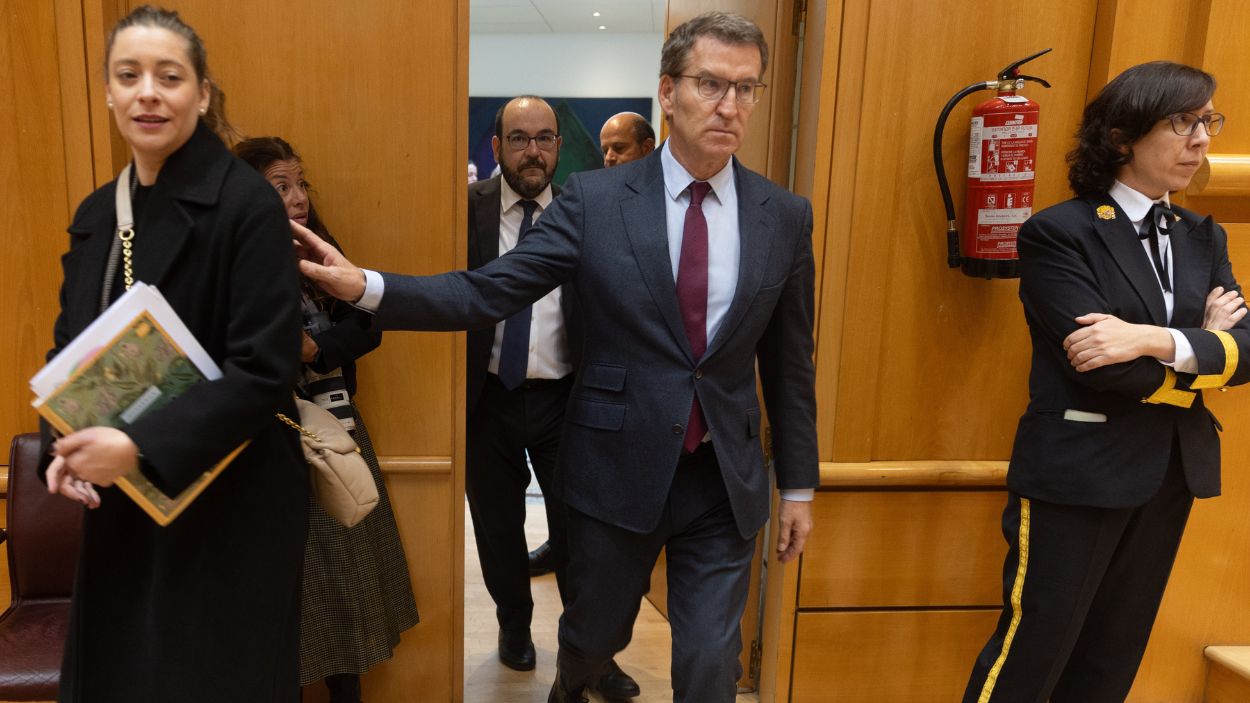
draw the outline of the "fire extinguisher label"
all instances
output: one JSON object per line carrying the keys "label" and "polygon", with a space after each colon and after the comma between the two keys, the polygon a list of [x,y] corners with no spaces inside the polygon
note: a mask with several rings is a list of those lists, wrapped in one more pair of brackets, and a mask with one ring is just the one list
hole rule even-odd
{"label": "fire extinguisher label", "polygon": [[1018,125],[985,127],[983,131],[980,179],[984,181],[1021,181],[1034,179],[1034,166],[1037,132],[1037,125]]}
{"label": "fire extinguisher label", "polygon": [[973,117],[971,121],[969,149],[969,158],[968,175],[975,178],[981,176],[981,164],[982,146],[984,123],[984,118],[980,117]]}
{"label": "fire extinguisher label", "polygon": [[977,206],[974,245],[974,254],[982,258],[1014,258],[1016,254],[1016,236],[1020,227],[1032,214],[1032,185],[1021,185],[1004,188],[996,187],[980,193],[981,201]]}

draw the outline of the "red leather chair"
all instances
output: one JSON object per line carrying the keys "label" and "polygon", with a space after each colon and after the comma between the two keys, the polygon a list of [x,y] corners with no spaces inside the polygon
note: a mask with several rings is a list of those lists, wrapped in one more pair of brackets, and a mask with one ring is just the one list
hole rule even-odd
{"label": "red leather chair", "polygon": [[11,447],[7,504],[7,528],[3,532],[7,542],[12,604],[0,617],[0,701],[46,701],[56,699],[62,656],[69,617],[72,589],[81,538],[83,511],[81,505],[56,495],[50,495],[37,475],[40,441],[39,434],[15,435]]}

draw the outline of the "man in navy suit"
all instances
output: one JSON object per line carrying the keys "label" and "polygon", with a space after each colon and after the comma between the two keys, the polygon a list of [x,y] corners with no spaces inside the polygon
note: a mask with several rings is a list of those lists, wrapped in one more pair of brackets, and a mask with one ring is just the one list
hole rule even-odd
{"label": "man in navy suit", "polygon": [[420,278],[360,270],[302,228],[295,228],[305,250],[301,270],[333,294],[376,312],[375,323],[384,329],[448,330],[480,327],[504,319],[561,284],[572,287],[578,299],[584,341],[566,415],[556,487],[568,506],[571,598],[561,619],[558,670],[549,701],[577,701],[607,660],[626,646],[659,549],[667,548],[674,701],[732,702],[741,670],[739,621],[745,607],[754,539],[770,514],[770,484],[760,439],[762,412],[755,389],[757,368],[772,429],[775,479],[782,492],[776,557],[784,563],[800,554],[811,527],[810,499],[818,480],[812,328],[814,272],[810,204],[742,166],[734,157],[761,92],[768,48],[757,25],[737,15],[711,11],[675,28],[663,47],[659,96],[672,135],[661,149],[634,163],[573,175],[541,220],[510,253],[474,270]]}

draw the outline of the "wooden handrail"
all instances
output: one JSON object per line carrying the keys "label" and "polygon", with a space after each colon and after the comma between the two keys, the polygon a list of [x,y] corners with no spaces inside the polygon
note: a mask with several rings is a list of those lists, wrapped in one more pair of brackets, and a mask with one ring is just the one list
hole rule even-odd
{"label": "wooden handrail", "polygon": [[1208,197],[1242,197],[1250,195],[1250,155],[1242,154],[1208,154],[1191,180],[1186,191],[1186,195]]}
{"label": "wooden handrail", "polygon": [[948,461],[929,460],[923,461],[827,462],[820,463],[820,489],[859,488],[936,487],[1005,487],[1008,461],[952,460]]}

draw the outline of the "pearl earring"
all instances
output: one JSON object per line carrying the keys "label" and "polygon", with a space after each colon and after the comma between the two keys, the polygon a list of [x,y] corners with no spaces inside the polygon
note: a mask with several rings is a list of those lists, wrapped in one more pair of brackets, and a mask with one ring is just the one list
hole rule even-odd
{"label": "pearl earring", "polygon": [[206,115],[207,109],[208,108],[201,108],[198,113],[202,116]]}
{"label": "pearl earring", "polygon": [[112,100],[107,100],[109,101],[106,101],[107,108],[111,110],[114,108],[114,104]]}

